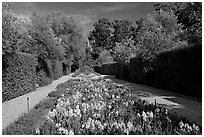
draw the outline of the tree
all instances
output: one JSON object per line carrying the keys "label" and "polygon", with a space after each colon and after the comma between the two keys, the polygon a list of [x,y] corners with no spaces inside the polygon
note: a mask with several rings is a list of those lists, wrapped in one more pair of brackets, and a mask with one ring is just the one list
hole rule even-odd
{"label": "tree", "polygon": [[186,40],[187,39],[189,43],[198,43],[200,46],[202,42],[202,3],[200,2],[169,2],[167,3],[157,3],[155,4],[155,8],[157,12],[160,12],[161,8],[164,11],[173,11],[173,12],[176,16],[178,20],[178,23],[182,23],[183,27],[181,28],[186,31],[184,35]]}
{"label": "tree", "polygon": [[94,51],[98,53],[98,54],[102,51],[106,49],[109,50],[111,47],[111,33],[112,35],[111,27],[111,23],[108,19],[104,18],[100,19],[94,24],[94,30],[90,32],[89,41],[92,41],[89,43],[93,43],[92,47]]}
{"label": "tree", "polygon": [[98,62],[101,64],[105,63],[112,62],[114,61],[112,56],[111,56],[110,52],[111,51],[105,50],[101,52],[99,58],[98,57]]}
{"label": "tree", "polygon": [[19,35],[20,37],[19,30],[20,26],[17,19],[13,14],[10,8],[9,8],[7,3],[2,3],[2,53],[3,55],[9,53],[15,52],[18,49],[17,44],[19,41]]}
{"label": "tree", "polygon": [[157,54],[160,52],[168,50],[174,50],[172,49],[183,47],[188,45],[186,41],[181,40],[179,36],[183,33],[181,24],[178,24],[176,16],[172,12],[166,11],[162,11],[161,9],[161,11],[148,16],[147,18],[143,20],[139,31],[138,30],[139,41],[137,45],[138,49],[140,53],[139,53],[142,57],[147,63],[146,71],[148,71],[152,69],[152,63],[153,63],[155,59]]}
{"label": "tree", "polygon": [[116,43],[116,45],[114,51],[114,60],[121,64],[125,64],[129,63],[130,59],[136,55],[138,53],[135,53],[139,50],[135,48],[138,48],[135,46],[135,42],[132,38],[126,39],[128,38],[124,39],[123,39],[121,43]]}
{"label": "tree", "polygon": [[130,37],[132,33],[131,33],[133,28],[132,24],[133,23],[128,20],[115,20],[112,22],[112,26],[114,30],[113,33],[112,39],[114,43],[116,42],[120,42],[118,43],[122,42],[122,40]]}
{"label": "tree", "polygon": [[86,41],[84,36],[83,35],[83,31],[79,23],[75,22],[72,18],[67,18],[63,13],[59,12],[53,12],[47,16],[51,21],[52,19],[51,27],[56,37],[60,39],[65,49],[65,54],[66,52],[65,58],[68,59],[73,56],[73,62],[76,62],[81,59],[85,57],[85,43]]}

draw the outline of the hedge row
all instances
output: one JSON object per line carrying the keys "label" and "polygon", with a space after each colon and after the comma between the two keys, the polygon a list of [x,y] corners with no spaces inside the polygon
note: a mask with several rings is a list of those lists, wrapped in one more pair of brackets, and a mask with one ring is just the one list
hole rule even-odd
{"label": "hedge row", "polygon": [[115,65],[117,65],[116,62],[113,62],[109,63],[104,63],[101,67],[97,66],[94,66],[94,70],[97,72],[102,73],[100,74],[111,75],[116,75],[116,73],[117,69],[116,71],[117,66]]}
{"label": "hedge row", "polygon": [[193,96],[195,97],[202,98],[202,46],[193,46],[195,47],[191,47],[174,51],[172,52],[167,52],[159,54],[157,58],[158,62],[157,61],[158,67],[156,68],[155,77],[155,86],[161,88],[186,94],[187,95]]}
{"label": "hedge row", "polygon": [[47,59],[47,60],[40,58],[36,60],[34,56],[30,54],[18,52],[17,53],[9,54],[4,55],[2,61],[3,65],[2,66],[2,100],[3,102],[11,99],[28,93],[29,92],[35,91],[37,85],[37,87],[45,86],[51,83],[52,81],[57,79],[63,75],[66,75],[70,73],[70,69],[69,64],[64,64],[67,63],[62,61],[56,60],[52,61]]}
{"label": "hedge row", "polygon": [[2,100],[3,102],[22,95],[35,90],[36,80],[36,62],[35,57],[30,54],[22,53],[19,52],[17,53],[6,55],[3,56],[3,62],[2,77]]}
{"label": "hedge row", "polygon": [[[151,71],[145,72],[144,66],[148,62],[146,62],[139,56],[131,59],[129,65],[124,65],[115,63],[115,65],[108,65],[106,64],[101,67],[95,67],[95,71],[100,73],[109,75],[112,71],[110,70],[115,70],[115,76],[118,78],[131,81],[137,83],[144,84],[167,90],[173,91],[187,95],[192,96],[199,98],[202,98],[202,46],[191,46],[193,47],[184,48],[171,51],[168,51],[158,54],[155,63],[154,69]],[[112,66],[112,68],[109,67]]]}
{"label": "hedge row", "polygon": [[40,86],[44,86],[49,84],[53,81],[51,80],[55,80],[64,75],[66,75],[70,74],[70,68],[69,64],[64,64],[66,63],[65,61],[53,60],[46,59],[46,60],[39,58],[38,60],[38,64],[40,65],[37,65],[42,67],[40,69],[38,73],[37,71],[37,84]]}

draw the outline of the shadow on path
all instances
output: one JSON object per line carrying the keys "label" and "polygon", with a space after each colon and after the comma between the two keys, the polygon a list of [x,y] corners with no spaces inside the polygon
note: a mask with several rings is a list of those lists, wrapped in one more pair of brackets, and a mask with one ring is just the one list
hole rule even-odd
{"label": "shadow on path", "polygon": [[178,113],[180,115],[186,116],[189,120],[197,122],[198,124],[202,126],[202,102],[197,100],[197,99],[189,97],[169,91],[158,89],[148,86],[134,83],[119,79],[115,78],[114,76],[106,75],[104,77],[115,83],[120,85],[128,87],[133,90],[132,91],[138,95],[140,99],[146,100],[151,103],[155,103],[155,99],[158,105],[159,104],[163,105],[173,111]]}

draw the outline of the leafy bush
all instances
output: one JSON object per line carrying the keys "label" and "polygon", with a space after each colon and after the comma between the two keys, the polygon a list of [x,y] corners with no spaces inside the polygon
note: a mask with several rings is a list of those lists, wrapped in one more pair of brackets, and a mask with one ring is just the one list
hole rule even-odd
{"label": "leafy bush", "polygon": [[37,76],[36,81],[36,83],[40,86],[45,86],[51,83],[52,83],[52,79],[51,78],[47,76],[46,72],[43,70],[41,70],[37,73],[36,78]]}
{"label": "leafy bush", "polygon": [[31,92],[35,90],[36,78],[36,66],[35,68],[36,62],[35,57],[30,54],[29,54],[18,52],[19,53],[7,54],[2,57],[5,59],[3,59],[7,64],[7,65],[2,71],[2,100],[3,102],[11,99],[25,94],[29,92]]}

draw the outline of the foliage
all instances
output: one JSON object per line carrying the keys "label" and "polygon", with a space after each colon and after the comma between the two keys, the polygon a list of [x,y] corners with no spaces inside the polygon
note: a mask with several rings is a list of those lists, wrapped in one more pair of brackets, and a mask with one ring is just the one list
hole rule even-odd
{"label": "foliage", "polygon": [[100,63],[101,64],[111,62],[113,62],[113,58],[110,53],[110,52],[111,51],[105,50],[101,52],[99,56],[98,60]]}
{"label": "foliage", "polygon": [[90,32],[89,40],[92,47],[95,54],[98,54],[98,58],[100,55],[102,51],[107,50],[109,51],[111,56],[113,56],[115,49],[116,43],[123,43],[121,42],[125,39],[129,39],[134,31],[135,31],[135,29],[132,24],[133,23],[128,20],[115,20],[112,22],[111,23],[108,19],[102,18],[103,19],[99,19],[94,25],[94,30]]}
{"label": "foliage", "polygon": [[111,47],[111,34],[112,32],[111,23],[108,19],[105,18],[101,18],[103,19],[99,19],[94,25],[94,30],[90,32],[89,40],[94,42],[92,47],[95,52],[99,54],[102,51],[106,49],[109,50]]}
{"label": "foliage", "polygon": [[48,77],[44,70],[41,69],[38,73],[37,71],[36,78],[36,84],[38,84],[41,88],[41,86],[45,86],[51,84],[52,80],[50,77]]}
{"label": "foliage", "polygon": [[11,10],[8,6],[8,4],[3,2],[2,5],[2,53],[3,55],[7,53],[12,53],[18,49],[18,47],[16,46],[19,41],[20,33],[19,35],[19,30],[20,26],[18,21],[16,17],[13,14]]}
{"label": "foliage", "polygon": [[35,57],[29,54],[28,54],[17,52],[18,53],[6,54],[3,56],[3,60],[7,63],[7,66],[1,71],[3,71],[2,76],[2,100],[3,102],[11,99],[25,94],[31,92],[35,90],[36,83],[35,79],[36,69],[35,67],[36,63]]}
{"label": "foliage", "polygon": [[182,23],[183,27],[181,28],[184,30],[186,30],[185,35],[185,36],[189,43],[199,43],[201,46],[202,32],[202,3],[200,2],[168,2],[166,3],[156,3],[155,6],[156,11],[158,11],[158,13],[161,9],[164,11],[173,11],[173,12],[177,17],[179,23]]}
{"label": "foliage", "polygon": [[164,52],[157,55],[157,70],[156,68],[154,83],[155,81],[155,87],[156,87],[172,91],[201,99],[202,97],[202,47],[200,46],[191,46],[193,47],[189,47],[172,51]]}
{"label": "foliage", "polygon": [[66,92],[59,98],[55,108],[48,113],[46,117],[46,121],[40,128],[36,130],[36,134],[41,134],[78,135],[82,134],[83,135],[108,135],[112,134],[113,135],[117,134],[121,135],[144,134],[201,134],[201,129],[197,124],[192,123],[185,119],[176,117],[169,113],[167,109],[147,103],[141,100],[135,101],[134,93],[130,92],[130,89],[125,87],[113,84],[102,78],[95,80],[92,79],[92,76],[82,74],[78,76],[78,80],[74,81],[72,86],[66,88]]}
{"label": "foliage", "polygon": [[184,41],[179,38],[179,35],[183,33],[181,29],[181,25],[177,23],[177,20],[175,15],[171,12],[163,11],[162,10],[158,13],[154,13],[153,15],[149,15],[147,18],[142,21],[140,28],[138,32],[139,38],[137,46],[140,53],[139,53],[148,65],[143,68],[147,71],[152,70],[154,64],[152,64],[156,58],[156,54],[163,51],[170,50],[174,50],[172,49],[183,47],[189,45]]}
{"label": "foliage", "polygon": [[127,64],[130,60],[131,58],[135,56],[138,49],[136,49],[137,47],[135,45],[135,41],[130,38],[128,39],[123,39],[121,43],[116,43],[116,45],[114,51],[114,60],[121,64]]}
{"label": "foliage", "polygon": [[112,40],[115,44],[115,42],[121,43],[124,39],[130,38],[131,34],[132,35],[134,28],[132,24],[133,23],[128,20],[114,20],[112,23],[112,28],[114,29],[113,33]]}

